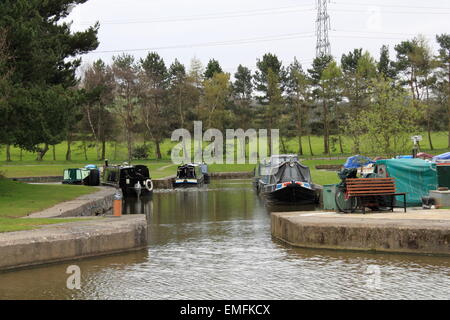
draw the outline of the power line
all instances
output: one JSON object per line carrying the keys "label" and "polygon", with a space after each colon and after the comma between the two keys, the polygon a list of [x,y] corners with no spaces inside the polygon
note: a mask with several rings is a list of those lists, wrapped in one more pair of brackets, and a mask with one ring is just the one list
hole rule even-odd
{"label": "power line", "polygon": [[111,53],[124,52],[147,51],[152,51],[172,49],[178,49],[200,47],[207,47],[224,46],[238,44],[248,44],[261,42],[276,41],[295,39],[302,38],[312,38],[315,34],[312,32],[305,33],[294,33],[260,37],[241,39],[225,41],[215,42],[209,42],[193,44],[177,45],[148,48],[124,49],[95,51],[91,53]]}
{"label": "power line", "polygon": [[[384,14],[416,14],[423,15],[421,14],[439,15],[450,15],[450,11],[448,12],[435,12],[415,11],[390,11],[382,10],[383,15]],[[357,10],[337,9],[333,9],[332,12],[342,13],[367,13],[367,11],[363,10]]]}
{"label": "power line", "polygon": [[[309,12],[314,10],[314,8],[310,6],[307,7],[303,6],[293,6],[289,7],[282,7],[256,10],[240,11],[224,13],[206,14],[192,16],[170,17],[166,17],[154,19],[146,20],[107,20],[100,23],[104,24],[108,24],[112,25],[117,24],[149,24],[153,23],[176,22],[196,21],[203,20],[211,20],[244,17],[265,15],[282,14],[289,14],[301,12]],[[89,23],[87,22],[83,22],[79,25],[90,25],[94,22]],[[280,10],[289,10],[287,11],[278,11]]]}
{"label": "power line", "polygon": [[344,30],[333,29],[331,30],[335,32],[354,33],[361,33],[378,34],[395,35],[412,36],[416,36],[419,34],[426,35],[430,35],[434,36],[436,34],[434,33],[429,33],[425,34],[421,33],[397,33],[391,32],[373,31],[362,31]]}
{"label": "power line", "polygon": [[374,36],[364,36],[350,35],[352,36],[346,35],[333,35],[333,38],[347,38],[355,39],[359,38],[364,39],[373,39],[392,40],[403,40],[406,38],[402,37],[388,37],[378,36],[380,37]]}
{"label": "power line", "polygon": [[351,6],[370,6],[385,7],[400,8],[417,9],[421,9],[442,10],[450,10],[450,7],[438,7],[420,6],[400,5],[381,4],[379,3],[364,3],[366,4],[360,3],[346,2],[342,2],[338,1],[340,2],[332,2],[333,4]]}

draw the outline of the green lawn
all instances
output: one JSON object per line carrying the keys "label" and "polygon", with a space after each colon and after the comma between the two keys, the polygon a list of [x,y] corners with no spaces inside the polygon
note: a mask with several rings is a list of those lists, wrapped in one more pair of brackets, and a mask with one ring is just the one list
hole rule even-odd
{"label": "green lawn", "polygon": [[92,187],[59,185],[34,185],[16,182],[5,179],[0,179],[0,218],[17,218],[25,216],[30,213],[43,210],[61,202],[71,200],[83,195],[95,192],[97,189]]}
{"label": "green lawn", "polygon": [[[430,150],[428,139],[426,133],[422,133],[423,139],[421,146],[422,151],[434,154],[439,154],[448,151],[448,132],[433,132],[432,137],[433,143],[435,150]],[[80,142],[74,142],[72,146],[72,163],[76,164],[81,163],[96,163],[97,155],[95,147],[91,146],[87,147],[86,158],[84,152],[83,144]],[[318,157],[323,157],[323,136],[311,136],[311,142],[314,156],[310,153],[307,136],[302,138],[304,155],[305,158]],[[125,143],[107,143],[106,156],[111,162],[119,162],[127,158],[127,154]],[[53,153],[51,148],[47,153],[43,160],[42,164],[68,164],[64,161],[68,143],[64,142],[55,146],[55,151],[56,161],[53,161]],[[11,152],[13,164],[35,164],[36,154],[22,151],[22,161],[20,161],[20,149],[12,147]],[[343,136],[343,140],[344,154],[340,154],[339,146],[337,143],[331,144],[331,156],[343,156],[352,155],[352,143],[350,137]],[[161,145],[161,152],[164,160],[169,161],[172,148],[176,143],[166,139]],[[298,153],[298,142],[296,138],[290,138],[286,142],[287,153]],[[149,159],[156,159],[153,143],[147,142],[149,149]],[[0,146],[0,165],[5,163],[6,154],[4,146]],[[405,152],[409,153],[412,146],[412,142],[410,146],[405,146]],[[144,142],[136,142],[136,145],[142,145]],[[363,150],[365,147],[363,141]]]}
{"label": "green lawn", "polygon": [[0,218],[0,233],[7,232],[19,231],[28,230],[34,229],[44,225],[56,224],[61,223],[66,223],[80,221],[80,219],[55,219],[57,218],[49,219],[28,219],[6,218]]}
{"label": "green lawn", "polygon": [[74,199],[82,195],[88,194],[96,191],[96,188],[80,186],[52,185],[33,185],[11,181],[6,179],[0,179],[0,232],[8,232],[33,229],[42,225],[79,221],[79,219],[19,219],[29,214],[46,209],[58,203]]}
{"label": "green lawn", "polygon": [[[45,164],[21,165],[16,163],[7,165],[0,166],[0,171],[7,177],[59,176],[63,174],[64,169],[69,168],[76,168],[85,166],[87,163],[71,163],[64,164]],[[305,160],[303,163],[310,167],[314,182],[321,184],[329,184],[334,183],[337,178],[336,174],[333,172],[315,170],[315,166],[321,164],[342,164],[345,160]],[[156,161],[137,161],[134,163],[141,163],[148,166],[153,179],[158,179],[170,176],[175,175],[177,166],[168,161],[154,162]],[[232,165],[226,164],[214,164],[209,166],[209,172],[251,172],[256,166],[252,164],[236,164]],[[102,163],[94,163],[99,165]]]}
{"label": "green lawn", "polygon": [[[95,148],[87,148],[87,161],[85,157],[81,142],[75,142],[72,147],[72,155],[73,161],[64,161],[67,144],[65,142],[56,146],[56,161],[52,160],[52,150],[50,149],[42,162],[37,162],[35,153],[22,152],[22,161],[19,160],[20,152],[19,148],[12,148],[12,162],[5,162],[5,147],[0,145],[0,167],[0,173],[7,177],[45,176],[62,175],[65,168],[78,168],[90,164],[102,165],[102,162],[95,160],[97,156]],[[325,156],[323,152],[323,137],[313,135],[311,139],[314,156],[311,156],[306,136],[303,140],[304,155],[300,157],[306,160],[303,162],[311,168],[313,179],[316,183],[325,184],[338,182],[338,178],[334,172],[314,170],[316,165],[325,164],[343,164],[343,160],[314,159],[318,158],[346,157],[352,155],[350,137],[343,137],[344,154],[338,153],[338,145],[332,146],[332,154]],[[136,164],[145,164],[149,167],[152,178],[156,179],[174,175],[177,167],[170,162],[170,154],[171,148],[175,143],[165,139],[161,147],[164,160],[137,160],[132,162]],[[432,134],[435,150],[431,151],[426,134],[422,133],[424,139],[421,146],[422,151],[434,154],[439,154],[448,151],[447,144],[448,137],[446,132],[436,132]],[[126,157],[126,148],[124,144],[107,143],[107,157],[111,163],[121,163]],[[247,164],[239,165],[214,164],[209,167],[210,172],[253,171],[254,165]],[[294,138],[288,140],[286,144],[288,153],[298,153],[298,140]],[[154,148],[151,143],[147,143],[150,147],[150,158],[155,159]],[[137,145],[143,143],[138,141]],[[406,155],[410,151],[405,151]]]}
{"label": "green lawn", "polygon": [[[3,162],[0,166],[0,174],[2,174],[6,177],[27,177],[50,176],[62,176],[65,169],[72,168],[80,168],[85,166],[88,162],[73,162],[61,163],[61,162],[53,164],[47,162],[42,164],[34,162],[33,164],[28,163],[26,164],[22,164],[15,162],[6,164]],[[166,177],[175,174],[177,166],[172,164],[170,161],[135,161],[136,164],[144,164],[148,166],[152,177],[156,179]],[[88,164],[93,164],[102,165],[102,162],[93,161]]]}

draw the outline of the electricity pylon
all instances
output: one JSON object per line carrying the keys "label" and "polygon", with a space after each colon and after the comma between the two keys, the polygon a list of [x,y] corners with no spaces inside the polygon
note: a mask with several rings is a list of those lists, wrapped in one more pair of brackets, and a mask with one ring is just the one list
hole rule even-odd
{"label": "electricity pylon", "polygon": [[330,0],[317,0],[317,8],[316,33],[317,40],[316,51],[316,57],[327,55],[331,55],[331,50],[328,31],[331,30],[330,17],[327,11],[327,5]]}

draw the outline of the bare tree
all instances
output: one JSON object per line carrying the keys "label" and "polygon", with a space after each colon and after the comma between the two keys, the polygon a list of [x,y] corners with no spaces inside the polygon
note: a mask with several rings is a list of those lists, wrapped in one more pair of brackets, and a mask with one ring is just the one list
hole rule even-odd
{"label": "bare tree", "polygon": [[124,126],[128,153],[128,160],[131,161],[132,157],[134,140],[133,139],[133,130],[136,123],[136,109],[138,101],[138,90],[139,86],[138,77],[138,69],[133,56],[126,54],[120,55],[122,56],[113,57],[113,62],[112,69],[115,81],[115,100],[114,107],[116,112],[122,121]]}
{"label": "bare tree", "polygon": [[88,67],[84,74],[83,87],[87,92],[87,102],[84,108],[84,121],[87,127],[94,140],[98,159],[105,159],[106,153],[106,139],[111,137],[113,118],[108,108],[112,105],[114,98],[114,76],[110,67],[105,64],[102,60],[98,60]]}

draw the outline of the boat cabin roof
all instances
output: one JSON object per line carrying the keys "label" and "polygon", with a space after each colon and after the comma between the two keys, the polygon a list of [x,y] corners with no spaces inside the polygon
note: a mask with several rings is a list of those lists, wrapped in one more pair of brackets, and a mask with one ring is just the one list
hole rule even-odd
{"label": "boat cabin roof", "polygon": [[200,167],[204,165],[206,166],[206,164],[196,163],[188,163],[186,164],[180,165],[179,168],[184,167]]}
{"label": "boat cabin roof", "polygon": [[275,164],[279,164],[283,162],[294,161],[299,161],[298,158],[298,156],[294,154],[284,154],[280,155],[272,155],[270,158],[270,163]]}

